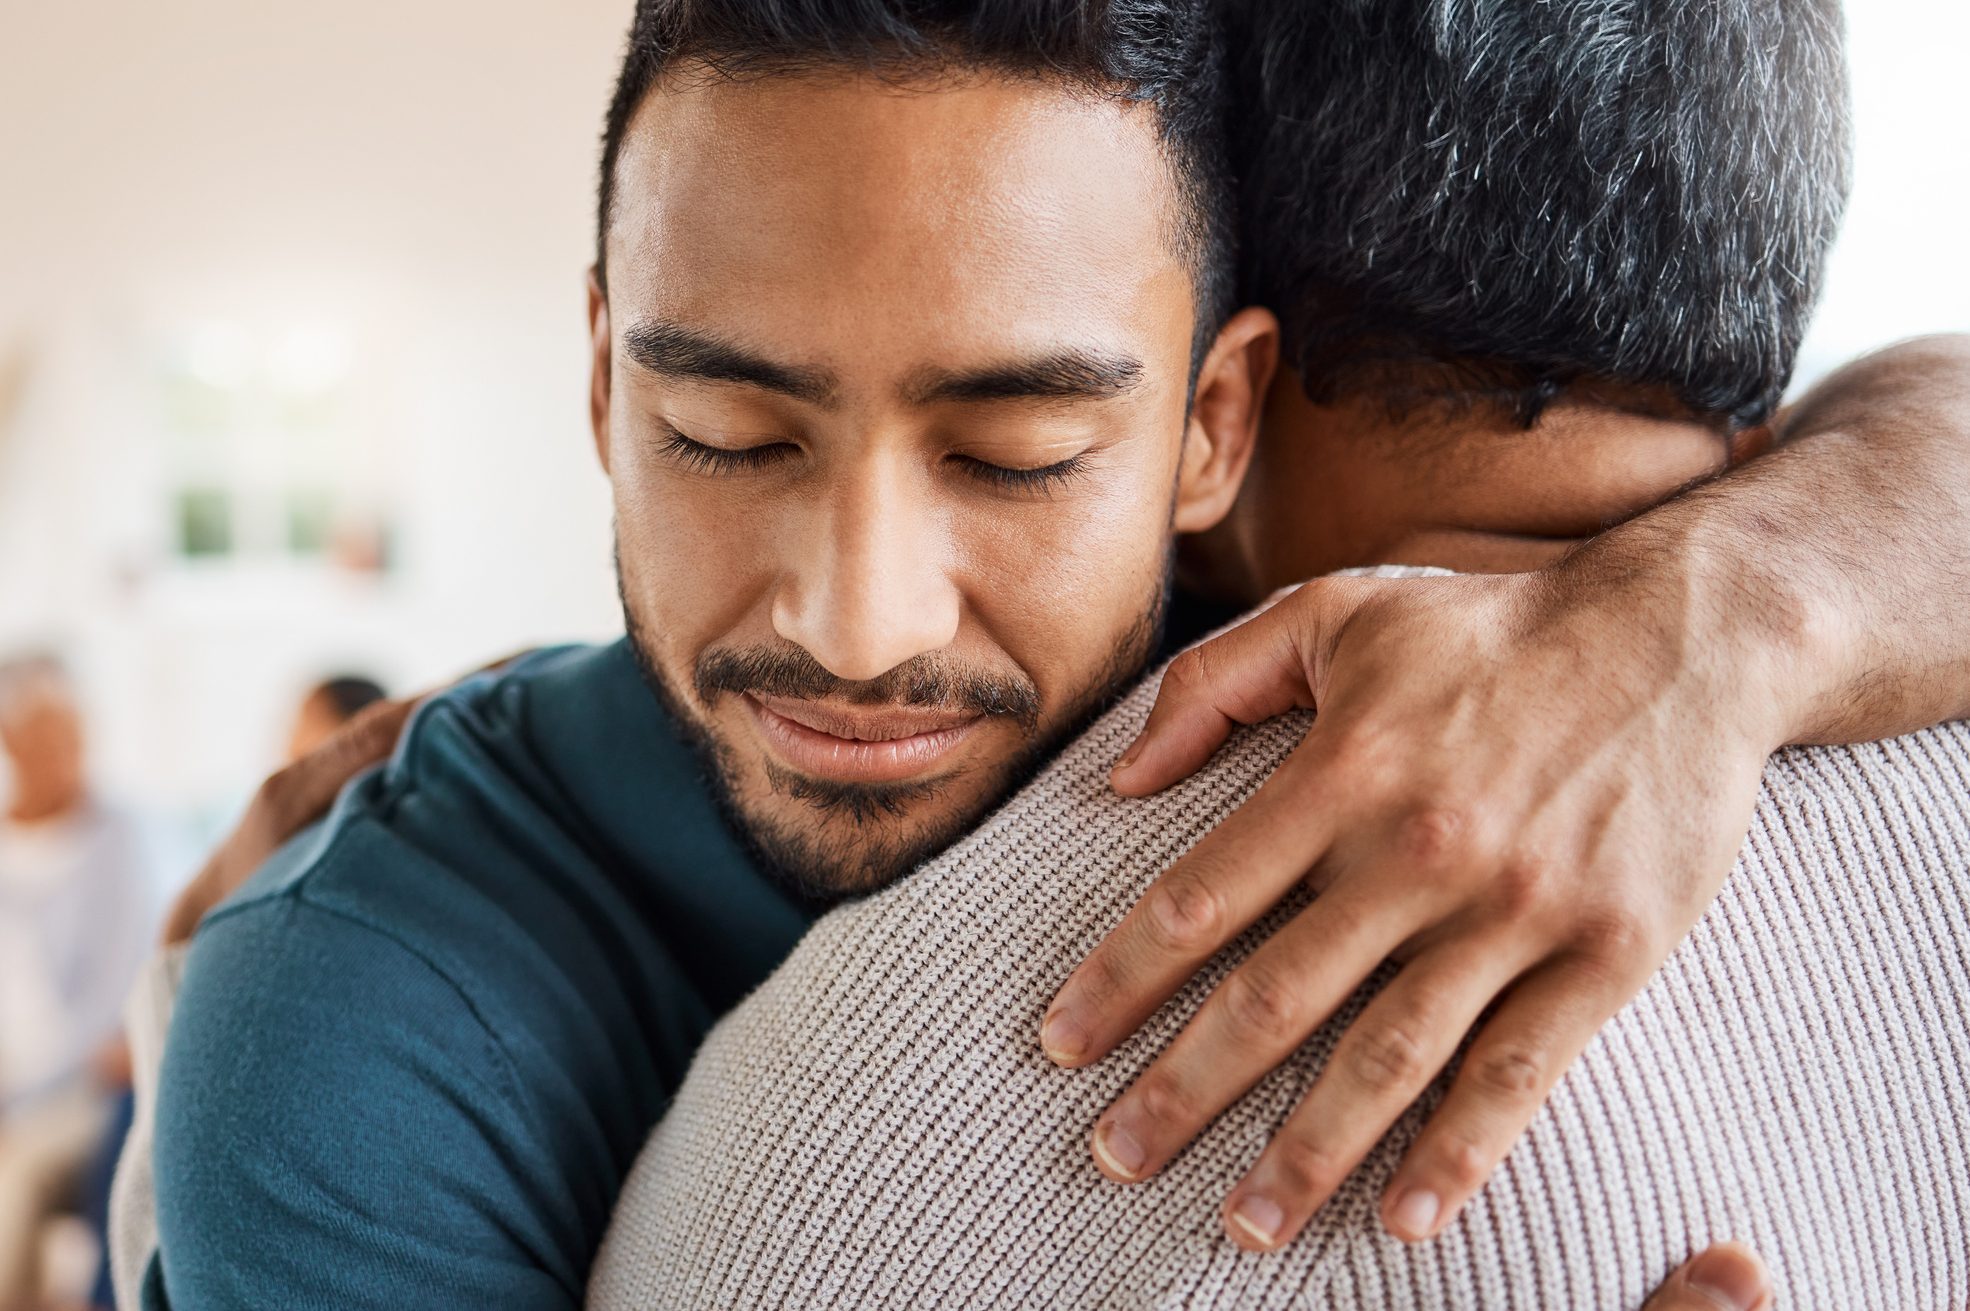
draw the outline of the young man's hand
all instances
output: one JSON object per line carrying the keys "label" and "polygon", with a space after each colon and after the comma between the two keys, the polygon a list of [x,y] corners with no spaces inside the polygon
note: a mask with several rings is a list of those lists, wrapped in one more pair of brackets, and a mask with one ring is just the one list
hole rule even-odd
{"label": "young man's hand", "polygon": [[308,754],[277,771],[262,784],[241,819],[175,900],[165,918],[160,945],[169,948],[189,941],[205,915],[228,897],[284,843],[325,814],[344,784],[391,753],[418,699],[379,702],[367,707]]}
{"label": "young man's hand", "polygon": [[1780,744],[1873,740],[1970,714],[1970,609],[1961,602],[1970,542],[1970,335],[1906,341],[1835,371],[1776,421],[1778,449],[1605,534],[1560,563],[1530,575],[1399,581],[1326,579],[1173,665],[1146,733],[1114,780],[1125,794],[1151,792],[1200,767],[1231,729],[1299,705],[1320,711],[1306,741],[1247,805],[1160,880],[1060,991],[1041,1039],[1064,1065],[1098,1060],[1224,944],[1304,879],[1323,895],[1235,973],[1096,1129],[1095,1154],[1114,1177],[1145,1177],[1294,1048],[1386,957],[1403,963],[1392,984],[1353,1026],[1310,1096],[1230,1200],[1226,1224],[1239,1243],[1262,1249],[1291,1237],[1490,1009],[1446,1099],[1396,1174],[1382,1212],[1393,1230],[1413,1239],[1439,1231],[1490,1173],[1578,1050],[1666,956],[1715,894],[1741,845],[1765,757]]}
{"label": "young man's hand", "polygon": [[[166,915],[160,944],[167,948],[189,941],[205,915],[238,889],[279,847],[325,814],[342,789],[351,779],[391,755],[413,712],[436,691],[378,702],[366,707],[307,754],[293,761],[263,781],[244,815],[177,898]],[[478,668],[460,679],[500,670],[530,653],[524,650]]]}
{"label": "young man's hand", "polygon": [[1097,1122],[1092,1150],[1104,1173],[1125,1182],[1152,1176],[1220,1112],[1298,1048],[1387,959],[1401,969],[1347,1031],[1312,1089],[1226,1203],[1226,1229],[1239,1245],[1262,1251],[1288,1243],[1476,1030],[1448,1095],[1398,1168],[1382,1205],[1385,1224],[1409,1241],[1437,1234],[1490,1175],[1582,1047],[1652,974],[1716,895],[1746,834],[1765,760],[1789,732],[1774,690],[1790,673],[1768,650],[1730,641],[1692,597],[1661,581],[1604,569],[1586,551],[1567,564],[1532,574],[1402,579],[1332,578],[1313,582],[1171,665],[1146,728],[1113,774],[1117,791],[1141,796],[1200,768],[1233,729],[1302,706],[1319,712],[1304,741],[1250,800],[1161,878],[1061,989],[1044,1022],[1042,1045],[1062,1065],[1096,1062],[1164,1003],[1205,961],[1304,881],[1319,895],[1227,978],[1178,1038]]}

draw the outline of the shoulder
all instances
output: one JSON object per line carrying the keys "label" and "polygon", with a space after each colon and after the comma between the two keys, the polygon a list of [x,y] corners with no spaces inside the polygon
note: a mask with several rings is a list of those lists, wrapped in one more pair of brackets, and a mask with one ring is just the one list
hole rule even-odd
{"label": "shoulder", "polygon": [[574,1305],[580,1283],[567,1238],[544,1223],[553,1212],[531,1193],[549,1173],[533,1155],[512,1064],[455,981],[396,938],[330,910],[291,898],[264,900],[207,928],[188,965],[159,1090],[155,1157],[163,1283],[180,1306],[243,1306],[311,1301],[348,1307],[462,1304],[492,1307]]}
{"label": "shoulder", "polygon": [[363,913],[349,901],[373,885],[366,871],[354,871],[342,855],[381,834],[398,840],[397,859],[423,855],[439,861],[467,857],[487,841],[473,828],[454,822],[488,810],[541,809],[542,793],[551,783],[552,728],[543,733],[534,721],[536,704],[588,683],[610,682],[613,647],[567,647],[534,653],[501,670],[477,675],[427,699],[410,719],[388,762],[348,785],[324,821],[298,837],[264,866],[212,919],[221,919],[264,901],[298,895],[317,900],[345,899],[344,909],[359,919]]}
{"label": "shoulder", "polygon": [[[1207,1245],[1216,1210],[1144,1210],[1172,1197],[1160,1184],[1140,1207],[1112,1205],[1112,1186],[1086,1164],[1087,1128],[1178,1030],[1221,974],[1201,976],[1157,1020],[1096,1066],[1067,1072],[1038,1051],[1039,1021],[1061,980],[1163,870],[1256,786],[1306,729],[1303,713],[1239,732],[1201,773],[1147,799],[1123,799],[1106,785],[1108,766],[1140,728],[1155,692],[1153,675],[1098,720],[967,837],[905,880],[823,915],[779,969],[714,1028],[632,1172],[591,1278],[590,1306],[765,1305],[794,1287],[814,1302],[851,1302],[868,1287],[965,1287],[974,1301],[1011,1304],[1168,1303],[1167,1281]],[[1213,1142],[1179,1160],[1179,1199],[1219,1185],[1213,1172],[1232,1159],[1252,1159],[1268,1133],[1262,1116],[1285,1113],[1277,1101],[1224,1119]],[[1018,1250],[1014,1263],[990,1259],[995,1250]]]}
{"label": "shoulder", "polygon": [[[713,1017],[767,974],[805,922],[753,872],[698,783],[694,764],[621,645],[545,652],[451,690],[422,707],[389,763],[348,787],[324,824],[290,844],[199,929],[172,1024],[158,1101],[157,1182],[165,1287],[207,1289],[196,1305],[552,1306],[577,1298],[624,1172]],[[325,1272],[355,1281],[318,1294]]]}
{"label": "shoulder", "polygon": [[[210,947],[235,920],[295,922],[297,932],[269,940],[264,957],[235,956],[223,968],[240,973],[223,992],[245,989],[262,967],[300,968],[310,931],[351,952],[388,943],[392,951],[421,961],[433,977],[479,1004],[540,986],[593,936],[594,924],[574,911],[581,900],[608,895],[642,876],[661,877],[666,851],[623,853],[639,825],[604,793],[627,777],[650,783],[677,769],[672,733],[619,645],[542,651],[435,695],[416,711],[388,762],[348,785],[325,820],[287,845],[205,922],[194,944],[193,966],[217,973],[225,954]],[[691,804],[681,789],[652,788],[680,809]],[[336,963],[319,961],[335,987]],[[513,1016],[490,1015],[494,1028]]]}
{"label": "shoulder", "polygon": [[1955,721],[1877,742],[1786,748],[1768,762],[1742,863],[1745,869],[1796,865],[1815,874],[1870,872],[1929,876],[1932,885],[1959,882],[1970,855],[1970,721]]}
{"label": "shoulder", "polygon": [[[636,1005],[652,996],[640,958],[663,950],[628,914],[615,954],[589,909],[646,873],[608,859],[559,752],[596,726],[568,706],[632,693],[611,647],[547,651],[443,693],[421,708],[389,763],[346,788],[327,820],[283,850],[201,926],[191,949],[168,1040],[158,1096],[155,1156],[163,1287],[185,1305],[574,1306],[613,1185],[618,1144],[644,1128],[661,1089],[633,1056],[608,1069],[576,1049],[634,1050]],[[688,980],[673,974],[658,983],[688,995]]]}

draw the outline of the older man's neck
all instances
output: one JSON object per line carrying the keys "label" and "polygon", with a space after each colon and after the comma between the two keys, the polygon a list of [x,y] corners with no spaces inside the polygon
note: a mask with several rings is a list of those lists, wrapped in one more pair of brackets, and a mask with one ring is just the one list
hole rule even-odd
{"label": "older man's neck", "polygon": [[1507,572],[1541,567],[1598,531],[1629,518],[1730,466],[1733,443],[1718,426],[1678,413],[1674,404],[1631,389],[1579,386],[1551,402],[1529,428],[1502,406],[1482,402],[1394,407],[1375,397],[1351,396],[1321,405],[1307,399],[1295,374],[1283,371],[1269,396],[1258,450],[1237,505],[1219,528],[1181,543],[1178,575],[1188,588],[1251,603],[1279,587],[1342,568],[1379,564],[1433,565],[1468,572]]}

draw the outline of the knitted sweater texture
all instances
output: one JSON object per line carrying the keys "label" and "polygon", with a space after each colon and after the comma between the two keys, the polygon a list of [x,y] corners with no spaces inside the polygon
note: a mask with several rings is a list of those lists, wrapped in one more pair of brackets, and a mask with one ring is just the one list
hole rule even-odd
{"label": "knitted sweater texture", "polygon": [[1970,724],[1954,724],[1866,747],[1786,750],[1770,762],[1748,840],[1722,894],[1654,979],[1592,1042],[1490,1183],[1435,1242],[1407,1248],[1378,1224],[1378,1193],[1445,1086],[1439,1079],[1287,1251],[1243,1254],[1223,1237],[1219,1204],[1313,1080],[1382,975],[1151,1182],[1123,1188],[1096,1174],[1087,1150],[1094,1119],[1174,1037],[1213,987],[1292,907],[1230,947],[1112,1057],[1080,1072],[1054,1068],[1037,1048],[1039,1018],[1061,981],[1162,871],[1251,792],[1294,746],[1311,721],[1291,715],[1239,733],[1197,777],[1147,800],[1120,800],[1106,785],[1106,769],[1144,721],[1158,681],[1152,677],[959,846],[895,886],[823,917],[780,970],[715,1029],[631,1175],[591,1279],[592,1309],[809,1307],[1454,1308],[1635,1310],[1671,1268],[1714,1239],[1746,1239],[1773,1265],[1782,1306],[1923,1311],[1970,1308]]}

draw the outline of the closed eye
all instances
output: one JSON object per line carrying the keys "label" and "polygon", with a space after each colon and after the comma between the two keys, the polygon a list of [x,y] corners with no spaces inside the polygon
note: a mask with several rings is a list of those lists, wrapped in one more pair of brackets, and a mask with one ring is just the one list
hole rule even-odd
{"label": "closed eye", "polygon": [[742,472],[763,467],[786,457],[798,449],[790,443],[778,442],[743,448],[723,448],[696,441],[672,428],[665,428],[661,434],[660,449],[662,453],[692,471],[717,474]]}
{"label": "closed eye", "polygon": [[955,455],[951,457],[972,477],[997,489],[1018,492],[1049,492],[1069,482],[1086,471],[1088,463],[1087,456],[1084,452],[1056,463],[1035,468],[1021,468],[998,465],[969,456]]}

